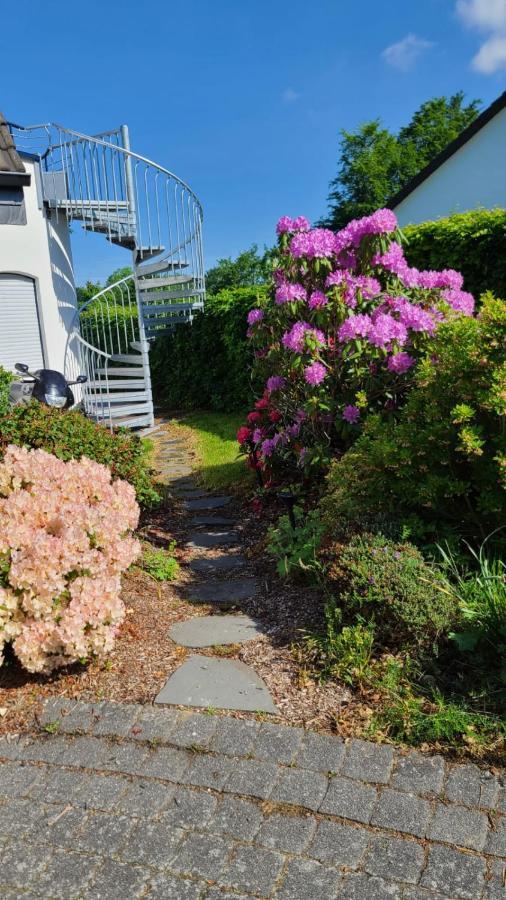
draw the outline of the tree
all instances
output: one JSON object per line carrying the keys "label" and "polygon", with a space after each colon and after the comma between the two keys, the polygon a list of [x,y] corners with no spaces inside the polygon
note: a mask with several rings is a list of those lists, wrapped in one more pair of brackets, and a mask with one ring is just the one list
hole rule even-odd
{"label": "tree", "polygon": [[350,219],[369,214],[375,209],[384,206],[392,196],[469,125],[478,116],[480,100],[474,100],[464,106],[464,92],[459,92],[450,97],[437,97],[423,103],[406,126],[396,135],[384,128],[378,119],[363,124],[354,132],[341,131],[339,168],[337,176],[329,185],[329,213],[323,224],[336,229],[344,226]]}
{"label": "tree", "polygon": [[208,270],[206,274],[206,288],[208,293],[213,295],[225,289],[244,286],[248,286],[265,282],[268,272],[268,263],[269,251],[265,251],[262,257],[258,252],[258,245],[253,244],[251,248],[240,253],[234,261],[231,257],[219,259],[216,265]]}

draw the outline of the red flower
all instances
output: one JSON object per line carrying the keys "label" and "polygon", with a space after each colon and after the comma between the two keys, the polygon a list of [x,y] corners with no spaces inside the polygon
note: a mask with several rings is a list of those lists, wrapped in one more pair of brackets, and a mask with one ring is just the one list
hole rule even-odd
{"label": "red flower", "polygon": [[236,437],[239,444],[243,444],[250,439],[252,434],[251,430],[247,426],[243,426],[238,429]]}
{"label": "red flower", "polygon": [[262,417],[260,412],[252,411],[254,412],[250,412],[247,416],[247,420],[249,424],[254,424],[261,421]]}
{"label": "red flower", "polygon": [[262,501],[258,498],[254,498],[251,503],[253,511],[256,515],[260,515],[262,511],[263,507]]}
{"label": "red flower", "polygon": [[269,399],[264,396],[255,402],[255,408],[258,410],[263,410],[268,408],[269,404]]}
{"label": "red flower", "polygon": [[272,410],[269,414],[269,418],[271,422],[275,423],[281,420],[282,417],[280,412],[276,410]]}

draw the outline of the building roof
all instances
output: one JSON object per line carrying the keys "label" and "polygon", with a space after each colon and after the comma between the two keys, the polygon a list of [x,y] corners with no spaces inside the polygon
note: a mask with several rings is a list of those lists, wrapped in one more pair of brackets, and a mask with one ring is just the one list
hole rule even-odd
{"label": "building roof", "polygon": [[0,185],[5,186],[21,186],[30,184],[30,175],[26,170],[21,158],[18,153],[15,147],[7,122],[0,111]]}
{"label": "building roof", "polygon": [[387,207],[394,209],[421,184],[483,128],[500,112],[506,107],[506,90],[488,107],[463,131],[438,154],[395,195],[389,200]]}

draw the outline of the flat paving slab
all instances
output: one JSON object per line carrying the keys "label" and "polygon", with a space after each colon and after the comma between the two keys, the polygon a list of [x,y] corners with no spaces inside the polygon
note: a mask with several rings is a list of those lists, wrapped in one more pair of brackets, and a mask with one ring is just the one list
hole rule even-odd
{"label": "flat paving slab", "polygon": [[210,604],[222,608],[229,608],[254,597],[257,594],[259,585],[257,579],[253,577],[245,577],[243,578],[230,578],[225,581],[214,581],[203,584],[196,585],[188,590],[187,598],[193,602]]}
{"label": "flat paving slab", "polygon": [[239,554],[231,555],[222,554],[213,558],[197,558],[190,561],[189,568],[193,571],[202,574],[217,574],[241,568],[246,565],[247,561],[245,557]]}
{"label": "flat paving slab", "polygon": [[202,515],[193,517],[190,521],[190,526],[204,526],[220,528],[224,526],[228,527],[232,527],[236,524],[236,520],[218,515]]}
{"label": "flat paving slab", "polygon": [[222,531],[204,532],[192,532],[188,538],[188,546],[191,548],[211,548],[239,543],[240,536],[237,531],[223,530]]}
{"label": "flat paving slab", "polygon": [[173,480],[181,476],[186,476],[191,474],[193,470],[188,466],[175,467],[171,466],[164,466],[159,475],[157,479],[161,481],[168,480]]}
{"label": "flat paving slab", "polygon": [[215,615],[189,619],[175,624],[169,631],[169,635],[173,641],[182,646],[193,648],[199,648],[231,644],[243,643],[253,639],[262,634],[262,627],[247,615]]}
{"label": "flat paving slab", "polygon": [[186,501],[185,505],[188,510],[192,511],[221,508],[229,504],[232,498],[229,496],[211,496],[204,498],[198,498]]}
{"label": "flat paving slab", "polygon": [[276,714],[278,711],[263,680],[249,667],[237,660],[219,659],[195,655],[190,657],[173,673],[155,699],[155,704],[169,704],[196,707],[242,710],[247,711],[261,711]]}

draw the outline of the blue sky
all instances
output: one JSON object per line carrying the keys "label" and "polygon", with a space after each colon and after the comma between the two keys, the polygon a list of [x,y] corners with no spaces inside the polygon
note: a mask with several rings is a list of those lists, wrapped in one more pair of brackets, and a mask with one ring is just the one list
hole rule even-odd
{"label": "blue sky", "polygon": [[[280,214],[304,214],[314,220],[325,211],[328,182],[336,172],[338,131],[378,116],[393,130],[406,123],[417,106],[429,97],[464,90],[468,98],[481,98],[485,106],[504,90],[506,67],[506,0],[355,0],[278,1],[274,0],[147,0],[142,3],[129,0],[66,0],[28,0],[22,5],[9,4],[2,10],[2,33],[14,37],[2,42],[3,89],[0,107],[8,118],[26,124],[51,120],[91,134],[128,122],[133,149],[170,168],[192,186],[204,204],[206,262],[237,253],[252,243],[272,243],[274,225]],[[76,236],[74,250],[78,280],[104,278],[113,267],[129,263],[128,253],[110,247],[101,237]]]}

